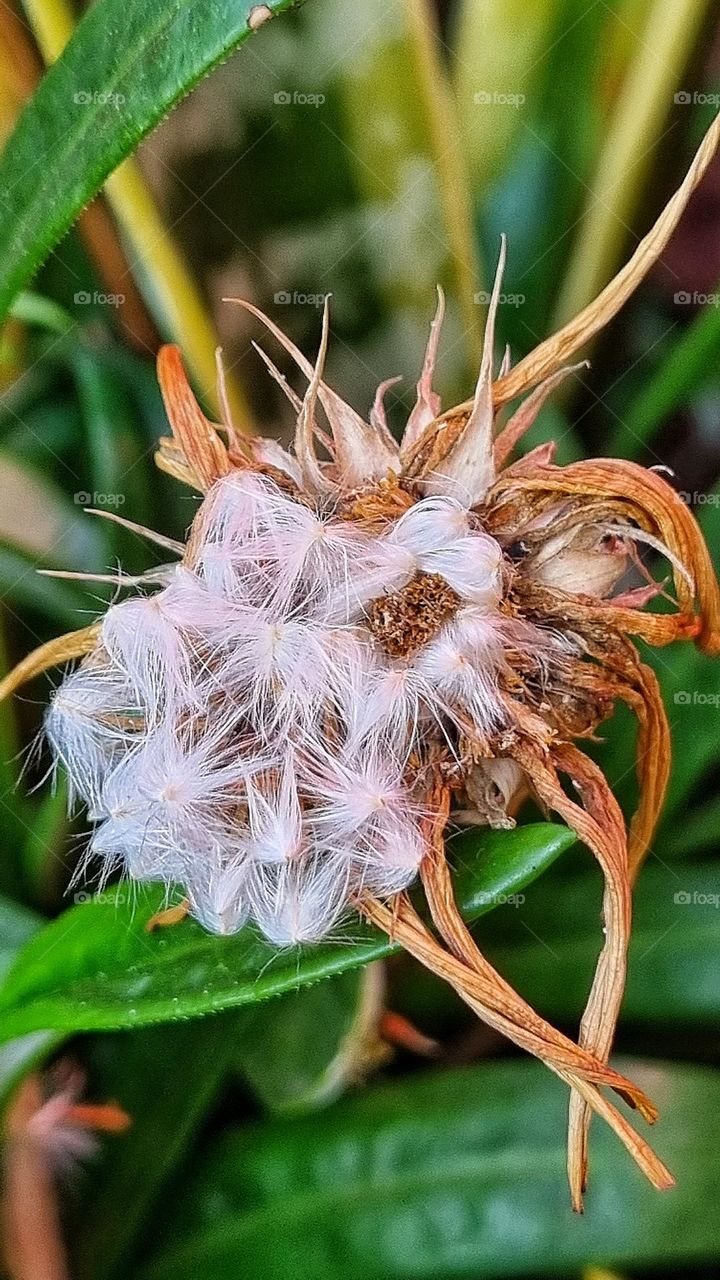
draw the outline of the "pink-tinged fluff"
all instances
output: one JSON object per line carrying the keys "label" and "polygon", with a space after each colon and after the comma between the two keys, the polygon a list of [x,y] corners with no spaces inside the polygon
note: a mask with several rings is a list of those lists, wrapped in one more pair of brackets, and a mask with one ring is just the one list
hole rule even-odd
{"label": "pink-tinged fluff", "polygon": [[[97,825],[89,848],[108,871],[119,866],[133,878],[185,884],[193,912],[209,930],[231,933],[251,917],[275,944],[319,938],[332,927],[353,896],[366,889],[388,895],[413,881],[422,855],[421,811],[408,770],[413,750],[440,727],[446,738],[457,721],[470,714],[485,733],[498,719],[495,679],[503,656],[497,622],[501,550],[454,498],[435,497],[421,500],[380,533],[372,533],[320,505],[315,509],[283,492],[269,476],[240,471],[219,479],[211,489],[191,533],[192,552],[161,591],[112,606],[104,617],[99,652],[59,687],[48,716],[48,736]],[[368,627],[367,606],[379,597],[395,598],[418,575],[441,575],[465,606],[418,654],[400,658],[387,653]]]}
{"label": "pink-tinged fluff", "polygon": [[[511,371],[509,353],[493,383],[493,327],[500,295],[503,247],[488,314],[479,376],[473,400],[442,413],[432,381],[443,309],[440,301],[405,435],[397,445],[388,431],[381,386],[366,423],[322,381],[330,327],[327,306],[315,365],[249,303],[308,379],[302,400],[267,360],[297,413],[292,453],[269,441],[244,442],[229,420],[219,430],[205,417],[190,390],[177,347],[162,348],[157,371],[174,438],[160,442],[158,465],[205,495],[177,571],[135,579],[133,586],[159,586],[157,597],[111,608],[100,636],[92,625],[30,655],[4,683],[5,692],[52,664],[89,654],[75,683],[61,688],[49,716],[52,744],[99,825],[92,844],[108,869],[119,858],[131,875],[182,882],[194,915],[213,931],[228,933],[252,918],[271,943],[308,942],[327,935],[350,906],[447,980],[488,1023],[540,1058],[571,1087],[568,1164],[574,1206],[580,1210],[586,1178],[589,1107],[604,1115],[656,1187],[672,1186],[672,1176],[597,1088],[609,1085],[652,1121],[657,1112],[642,1091],[607,1065],[623,990],[630,928],[630,880],[648,850],[667,782],[670,734],[654,677],[634,647],[635,637],[656,645],[692,638],[708,653],[720,652],[720,595],[706,547],[691,515],[660,477],[633,464],[598,459],[557,467],[550,443],[508,466],[506,461],[561,375],[559,365],[618,308],[663,244],[709,160],[720,133],[713,126],[678,194],[621,274],[584,313]],[[595,856],[605,876],[605,939],[576,1046],[531,1011],[476,950],[454,903],[444,844],[450,822],[511,823],[518,789],[528,788],[545,808],[560,813]],[[616,801],[601,773],[574,743],[592,736],[620,699],[634,709],[640,722],[638,764],[641,798],[628,839]],[[677,610],[639,615],[660,588],[652,582],[614,594],[643,541],[671,561]],[[420,869],[435,936],[402,892]],[[533,393],[502,426],[495,410],[528,390]]]}

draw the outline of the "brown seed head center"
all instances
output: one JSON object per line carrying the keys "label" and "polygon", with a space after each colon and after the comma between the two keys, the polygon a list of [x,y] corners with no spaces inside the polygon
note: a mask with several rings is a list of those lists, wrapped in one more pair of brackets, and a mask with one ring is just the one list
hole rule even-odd
{"label": "brown seed head center", "polygon": [[369,606],[367,612],[367,625],[383,649],[392,657],[406,657],[416,652],[435,636],[442,626],[457,610],[461,602],[460,597],[439,574],[418,572],[401,590],[375,599]]}

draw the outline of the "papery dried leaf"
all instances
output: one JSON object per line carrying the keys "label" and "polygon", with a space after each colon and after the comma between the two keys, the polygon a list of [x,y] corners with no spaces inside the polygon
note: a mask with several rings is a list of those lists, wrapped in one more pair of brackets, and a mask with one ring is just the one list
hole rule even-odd
{"label": "papery dried leaf", "polygon": [[253,341],[252,346],[261,358],[272,378],[278,385],[292,406],[296,414],[300,413],[302,406],[302,401],[289,384],[287,380],[264,350],[257,342]]}
{"label": "papery dried leaf", "polygon": [[321,341],[315,366],[312,372],[297,420],[294,444],[294,450],[304,482],[305,488],[312,492],[321,493],[332,488],[332,484],[324,476],[318,461],[314,445],[316,431],[315,418],[315,410],[323,373],[329,337],[329,302],[326,296],[323,311]]}
{"label": "papery dried leaf", "polygon": [[528,556],[522,567],[522,574],[552,591],[579,592],[601,599],[607,597],[626,570],[627,556],[602,547],[602,534],[593,528],[576,524],[571,530],[548,538],[533,555]]}
{"label": "papery dried leaf", "polygon": [[[580,788],[585,808],[581,809],[564,795],[552,765],[537,752],[515,754],[538,790],[539,798],[558,810],[597,856],[605,878],[604,913],[607,933],[580,1030],[580,1045],[607,1062],[611,1048],[624,987],[631,912],[625,831],[621,812],[600,770],[573,746],[559,744],[553,748],[554,760]],[[434,798],[437,817],[431,828],[427,854],[420,869],[433,920],[453,955],[497,983],[511,999],[517,999],[513,990],[496,973],[480,953],[458,911],[444,851],[444,830],[449,814],[449,793],[446,789]],[[587,1135],[591,1103],[588,1097],[572,1092],[568,1138],[568,1168],[574,1209],[581,1212],[587,1169]]]}
{"label": "papery dried leaf", "polygon": [[[465,1002],[488,1024],[537,1057],[572,1088],[577,1090],[593,1109],[606,1120],[654,1186],[660,1189],[671,1187],[674,1181],[667,1168],[615,1107],[599,1093],[598,1084],[608,1085],[634,1104],[642,1115],[652,1123],[658,1114],[644,1093],[631,1082],[555,1031],[522,1002],[477,951],[471,965],[449,953],[434,939],[405,896],[401,895],[390,908],[374,899],[365,899],[357,905],[368,919],[433,972],[451,985]],[[535,1029],[539,1024],[543,1034],[536,1034]]]}
{"label": "papery dried leaf", "polygon": [[[495,383],[493,389],[493,402],[496,408],[522,395],[560,368],[611,321],[649,272],[667,245],[690,199],[712,160],[720,141],[720,116],[717,116],[706,133],[682,183],[645,237],[641,240],[631,258],[595,299],[567,324],[532,351],[507,374]],[[439,425],[450,419],[465,420],[472,407],[472,401],[467,401],[449,411],[439,419]]]}
{"label": "papery dried leaf", "polygon": [[[203,414],[190,387],[178,347],[168,343],[160,349],[157,359],[158,378],[169,422],[188,468],[201,492],[206,492],[216,480],[231,470],[227,451],[214,426]],[[166,469],[167,456],[163,456],[161,443],[161,455],[157,462]]]}
{"label": "papery dried leaf", "polygon": [[511,417],[495,439],[494,450],[496,468],[500,469],[523,436],[531,427],[549,396],[567,377],[581,369],[588,366],[588,362],[581,362],[575,365],[564,367],[552,374],[531,392]]}
{"label": "papery dried leaf", "polygon": [[433,381],[438,351],[439,342],[445,311],[445,297],[442,289],[438,285],[438,301],[436,313],[431,325],[429,337],[420,378],[417,384],[417,395],[416,402],[409,416],[402,440],[402,457],[406,456],[413,448],[425,429],[440,414],[441,404],[440,396],[433,390]]}
{"label": "papery dried leaf", "polygon": [[678,495],[657,472],[648,471],[634,463],[616,460],[597,459],[572,464],[563,468],[537,466],[530,475],[521,476],[504,473],[497,481],[492,494],[496,498],[513,488],[537,496],[538,509],[554,500],[555,495],[576,495],[586,501],[594,497],[605,498],[646,531],[657,536],[691,576],[694,588],[690,587],[684,573],[673,562],[673,574],[681,613],[690,613],[696,599],[700,610],[701,625],[698,640],[701,648],[712,655],[720,652],[720,591],[706,544],[694,516]]}
{"label": "papery dried leaf", "polygon": [[374,899],[360,899],[357,905],[362,914],[438,976],[449,982],[490,1026],[559,1073],[575,1073],[593,1084],[610,1087],[635,1106],[641,1115],[651,1123],[657,1118],[656,1108],[636,1085],[558,1032],[542,1019],[504,981],[478,951],[470,965],[444,949],[433,937],[405,897],[389,906]]}
{"label": "papery dried leaf", "polygon": [[513,591],[521,600],[522,610],[538,620],[548,624],[579,631],[584,635],[591,631],[600,638],[615,633],[637,636],[655,647],[662,647],[679,640],[691,640],[697,637],[701,623],[693,613],[649,614],[618,604],[615,598],[604,600],[578,592],[570,594],[556,588],[549,588],[519,573],[513,585]]}
{"label": "papery dried leaf", "polygon": [[386,433],[393,439],[389,430],[384,402],[385,395],[389,389],[402,381],[402,376],[396,376],[384,380],[377,388],[369,418],[370,424],[383,435]]}
{"label": "papery dried leaf", "polygon": [[[624,989],[631,918],[631,906],[625,830],[621,812],[600,770],[575,747],[568,744],[555,744],[550,756],[543,755],[533,743],[516,743],[510,750],[512,757],[523,766],[541,802],[549,808],[559,813],[597,857],[605,879],[603,907],[605,938],[580,1028],[580,1044],[606,1063],[612,1046]],[[587,1179],[587,1135],[591,1103],[586,1096],[571,1096],[568,1141],[568,1168],[573,1206],[580,1213]],[[579,789],[583,800],[583,808],[567,797],[560,783],[555,765],[567,774]]]}
{"label": "papery dried leaf", "polygon": [[[351,488],[361,486],[386,475],[389,470],[399,471],[399,449],[393,440],[391,447],[387,434],[383,435],[368,424],[321,379],[318,384],[317,393],[331,427],[336,464],[344,487]],[[251,303],[239,298],[224,299],[240,305],[263,323],[292,357],[309,380],[313,378],[313,368],[295,345],[272,320]]]}
{"label": "papery dried leaf", "polygon": [[496,404],[504,403],[522,394],[560,367],[607,325],[637,288],[662,253],[686,208],[692,193],[698,185],[712,160],[720,141],[720,116],[717,116],[706,133],[681,185],[668,202],[652,228],[640,242],[631,258],[595,299],[567,324],[523,359],[501,383],[496,384],[494,395]]}
{"label": "papery dried leaf", "polygon": [[123,528],[140,536],[180,556],[184,553],[184,543],[166,536],[122,516],[115,512],[109,510],[84,507],[85,514],[93,515],[117,524]]}
{"label": "papery dried leaf", "polygon": [[619,696],[633,709],[638,721],[638,737],[636,749],[636,767],[640,794],[638,807],[630,823],[628,846],[628,864],[631,883],[635,880],[647,853],[661,813],[669,779],[671,762],[671,740],[670,729],[658,681],[652,669],[636,659],[632,674],[633,678],[626,691],[621,690]]}
{"label": "papery dried leaf", "polygon": [[294,486],[301,487],[303,475],[296,459],[273,438],[257,436],[248,437],[246,442],[247,448],[254,462],[265,469],[283,474]]}
{"label": "papery dried leaf", "polygon": [[[435,448],[430,459],[418,474],[424,489],[428,494],[455,492],[461,501],[473,506],[483,500],[496,475],[493,448],[493,428],[494,416],[492,390],[495,322],[499,301],[506,254],[505,237],[501,238],[501,247],[492,294],[487,314],[480,371],[472,407],[466,422],[455,440],[450,442],[449,436],[445,438],[449,446],[444,453]],[[422,437],[417,447],[422,453]]]}
{"label": "papery dried leaf", "polygon": [[[476,763],[469,772],[465,782],[465,788],[473,810],[468,819],[476,824],[487,825],[497,829],[512,829],[516,824],[513,812],[517,810],[519,798],[524,792],[524,776],[521,769],[511,761],[502,759],[490,759]],[[457,812],[453,818],[457,822]]]}
{"label": "papery dried leaf", "polygon": [[[625,986],[631,921],[631,904],[626,833],[621,811],[603,775],[596,765],[571,744],[558,744],[553,751],[553,761],[571,780],[580,792],[584,810],[591,822],[583,820],[584,832],[577,828],[577,806],[573,806],[574,821],[565,811],[562,816],[574,826],[583,841],[597,857],[605,879],[603,906],[605,942],[599,957],[591,990],[581,1022],[579,1041],[604,1061],[608,1060],[613,1043]],[[568,1163],[574,1206],[578,1211],[582,1209],[582,1196],[587,1180],[587,1146],[590,1115],[589,1104],[575,1095],[571,1098],[568,1139]],[[550,802],[549,792],[545,794],[546,802]],[[553,807],[559,803],[557,795]]]}
{"label": "papery dried leaf", "polygon": [[196,491],[200,490],[200,484],[177,441],[171,437],[160,437],[154,456],[155,465],[160,470]]}
{"label": "papery dried leaf", "polygon": [[215,358],[217,379],[218,399],[223,419],[223,429],[227,438],[229,458],[240,466],[246,457],[242,442],[235,426],[233,416],[222,357],[222,349],[219,345],[215,351]]}

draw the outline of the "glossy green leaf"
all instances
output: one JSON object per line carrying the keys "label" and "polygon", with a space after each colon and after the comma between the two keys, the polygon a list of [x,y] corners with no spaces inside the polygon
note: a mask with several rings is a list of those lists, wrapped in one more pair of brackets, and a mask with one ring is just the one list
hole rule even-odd
{"label": "glossy green leaf", "polygon": [[[82,19],[64,53],[48,71],[23,114],[0,159],[0,316],[107,177],[197,81],[250,34],[249,17],[254,7],[248,0],[216,0],[206,5],[187,0],[97,0]],[[290,7],[294,0],[271,0],[266,7],[272,15]]]}
{"label": "glossy green leaf", "polygon": [[382,987],[377,971],[382,967],[370,965],[363,969],[336,975],[328,980],[286,995],[280,1001],[248,1011],[245,1030],[238,1048],[237,1065],[259,1100],[271,1111],[311,1110],[327,1103],[340,1094],[352,1078],[362,1074],[363,1034],[369,1030],[373,1012],[378,1013]]}
{"label": "glossy green leaf", "polygon": [[[151,1210],[161,1188],[181,1160],[225,1080],[239,1069],[263,1104],[275,1111],[313,1108],[337,1096],[357,1060],[353,1037],[377,1007],[383,985],[375,978],[376,965],[345,973],[260,1006],[229,1011],[201,1022],[139,1029],[131,1034],[107,1034],[94,1037],[87,1048],[94,1096],[117,1099],[132,1118],[132,1128],[119,1139],[107,1139],[80,1189],[72,1231],[76,1280],[105,1280],[117,1273]],[[149,1172],[141,1180],[134,1176],[139,1167]]]}
{"label": "glossy green leaf", "polygon": [[565,1177],[566,1090],[536,1063],[502,1062],[462,1070],[431,1073],[356,1096],[321,1116],[230,1129],[213,1142],[180,1196],[164,1207],[162,1236],[152,1244],[152,1262],[140,1270],[141,1280],[231,1280],[241,1270],[256,1280],[369,1280],[472,1280],[539,1273],[557,1278],[591,1262],[621,1264],[681,1261],[686,1265],[720,1251],[720,1217],[708,1209],[720,1194],[720,1074],[711,1070],[626,1063],[622,1067],[658,1101],[663,1115],[653,1140],[678,1177],[678,1187],[665,1195],[649,1187],[610,1131],[595,1125],[591,1145],[591,1180],[584,1217],[571,1213]]}
{"label": "glossy green leaf", "polygon": [[[714,1026],[720,1021],[720,984],[718,980],[718,954],[720,950],[720,885],[715,864],[668,865],[652,858],[641,874],[636,890],[627,987],[622,1008],[622,1026],[655,1029]],[[486,923],[484,950],[508,980],[551,1019],[574,1024],[583,1010],[602,938],[599,905],[602,891],[599,877],[592,875],[553,876],[543,892],[531,894],[518,910]]]}
{"label": "glossy green leaf", "polygon": [[[199,1015],[254,1003],[334,974],[342,973],[392,953],[393,949],[378,932],[354,920],[335,941],[312,947],[278,950],[268,945],[249,927],[233,938],[214,938],[193,922],[147,933],[145,923],[164,904],[164,891],[158,887],[143,894],[122,889],[73,906],[26,945],[0,990],[0,1041],[37,1029],[73,1031],[123,1028]],[[458,865],[458,897],[467,918],[475,919],[530,882],[575,840],[565,827],[538,823],[506,832],[484,832],[455,842],[453,855]]]}
{"label": "glossy green leaf", "polygon": [[[48,1032],[38,1031],[0,1046],[0,1105],[4,1103],[17,1082],[52,1050],[60,1037]],[[14,962],[19,951],[43,926],[43,918],[8,898],[0,897],[0,982]]]}

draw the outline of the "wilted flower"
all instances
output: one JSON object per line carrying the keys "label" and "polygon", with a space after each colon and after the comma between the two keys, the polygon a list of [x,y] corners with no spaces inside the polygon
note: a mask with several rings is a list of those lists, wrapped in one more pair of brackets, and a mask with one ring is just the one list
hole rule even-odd
{"label": "wilted flower", "polygon": [[9,1275],[27,1277],[45,1276],[60,1280],[69,1275],[57,1196],[57,1181],[72,1177],[78,1165],[92,1157],[99,1147],[97,1133],[123,1134],[131,1123],[130,1116],[116,1103],[85,1103],[80,1100],[83,1086],[83,1075],[60,1062],[48,1080],[35,1073],[26,1076],[15,1093],[6,1111],[3,1138],[3,1183],[1,1201],[3,1261]]}
{"label": "wilted flower", "polygon": [[[505,246],[490,303],[478,385],[472,402],[443,414],[432,382],[444,306],[440,297],[414,405],[400,445],[387,429],[381,385],[367,423],[322,380],[329,330],[326,306],[319,354],[314,368],[272,322],[246,302],[303,370],[309,384],[301,401],[267,359],[297,413],[292,451],[271,440],[240,438],[229,419],[217,428],[199,410],[175,347],[160,351],[159,378],[174,437],[160,445],[158,465],[205,494],[177,564],[166,568],[159,591],[110,606],[102,621],[29,659],[14,682],[56,661],[87,655],[54,696],[46,726],[54,752],[96,825],[89,850],[108,872],[184,884],[192,914],[213,932],[234,933],[250,918],[278,946],[325,938],[348,909],[359,910],[450,983],[487,1022],[541,1059],[572,1087],[569,1169],[574,1205],[581,1207],[590,1108],[607,1118],[655,1186],[669,1186],[670,1174],[598,1088],[608,1084],[652,1121],[655,1109],[637,1088],[607,1065],[624,985],[630,918],[630,877],[647,848],[665,789],[669,762],[668,728],[654,676],[635,650],[631,636],[659,646],[684,636],[718,649],[720,605],[707,551],[691,513],[658,473],[606,458],[558,468],[550,443],[509,464],[510,454],[568,369],[560,364],[618,308],[661,248],[711,152],[713,133],[674,202],[618,278],[579,319],[493,383],[493,335]],[[455,906],[444,849],[444,831],[455,815],[480,824],[512,826],[512,798],[522,785],[566,820],[596,856],[605,876],[605,941],[576,1046],[527,1006],[479,953]],[[573,743],[592,734],[620,699],[639,719],[640,806],[627,838],[620,810],[600,771]],[[639,611],[662,587],[649,580],[630,590],[621,584],[645,545],[665,556],[673,576],[677,610],[660,615]],[[404,893],[419,874],[441,942],[428,930]],[[528,389],[531,394],[501,427],[497,407]],[[560,779],[571,781],[578,797],[570,800]]]}

